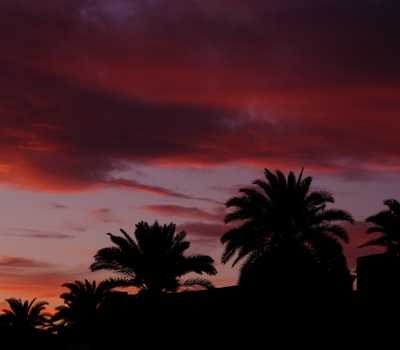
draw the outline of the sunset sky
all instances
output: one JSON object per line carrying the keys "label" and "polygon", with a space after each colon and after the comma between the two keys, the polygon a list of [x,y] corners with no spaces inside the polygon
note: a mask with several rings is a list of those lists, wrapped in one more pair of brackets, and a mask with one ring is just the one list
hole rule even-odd
{"label": "sunset sky", "polygon": [[[350,210],[359,222],[380,209],[385,198],[400,198],[400,86],[399,1],[385,0],[62,0],[0,0],[0,200],[2,218],[0,224],[0,299],[12,296],[27,298],[38,297],[57,303],[63,282],[84,278],[101,278],[104,274],[93,274],[88,271],[94,252],[108,244],[107,232],[117,233],[121,227],[131,231],[138,220],[176,222],[180,229],[186,229],[193,242],[192,252],[208,253],[218,261],[219,274],[214,280],[218,286],[236,284],[236,270],[220,266],[223,203],[241,187],[260,177],[264,168],[300,171],[303,166],[307,175],[314,175],[314,189],[327,189],[335,195],[337,207]],[[365,225],[357,223],[351,230],[352,243],[346,248],[351,268],[356,256],[372,252],[355,248],[364,240]]]}

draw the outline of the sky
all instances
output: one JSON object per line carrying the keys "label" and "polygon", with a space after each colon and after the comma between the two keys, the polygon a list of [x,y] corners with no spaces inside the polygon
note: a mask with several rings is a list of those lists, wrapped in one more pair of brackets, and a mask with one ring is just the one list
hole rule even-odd
{"label": "sky", "polygon": [[226,229],[223,224],[223,203],[242,187],[261,177],[264,168],[299,171],[305,166],[305,174],[314,176],[314,189],[330,190],[336,197],[335,207],[350,210],[358,222],[349,229],[352,241],[345,249],[350,267],[354,268],[356,257],[374,252],[370,249],[356,249],[366,239],[363,219],[383,208],[383,199],[400,197],[400,128],[399,1],[389,0],[267,0],[0,0],[0,203],[2,218],[0,225],[0,297],[42,298],[56,304],[64,282],[85,278],[101,278],[110,274],[92,274],[88,269],[96,251],[109,244],[106,232],[118,233],[120,227],[132,232],[139,220],[177,223],[179,229],[186,230],[193,244],[190,251],[209,254],[216,259],[219,273],[213,280],[217,286],[236,284],[238,270],[219,264],[222,248],[218,240]]}

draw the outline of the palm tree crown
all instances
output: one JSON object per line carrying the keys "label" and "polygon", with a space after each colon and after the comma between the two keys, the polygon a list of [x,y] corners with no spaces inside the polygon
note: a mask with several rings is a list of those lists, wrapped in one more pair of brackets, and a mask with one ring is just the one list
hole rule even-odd
{"label": "palm tree crown", "polygon": [[95,256],[95,261],[91,266],[92,271],[103,270],[110,270],[121,274],[123,278],[110,280],[117,286],[136,286],[142,291],[157,293],[176,291],[182,286],[200,285],[206,287],[213,287],[209,281],[202,279],[194,279],[183,282],[180,277],[190,273],[216,275],[213,258],[205,255],[185,255],[186,250],[190,247],[190,243],[186,240],[186,232],[176,233],[176,226],[172,224],[160,226],[157,222],[152,225],[141,221],[136,226],[134,238],[121,229],[123,237],[109,234],[114,246],[100,249]]}
{"label": "palm tree crown", "polygon": [[60,296],[64,300],[64,304],[56,308],[57,311],[53,318],[54,321],[61,321],[63,326],[72,326],[85,327],[96,321],[104,303],[108,297],[112,295],[114,286],[107,281],[103,281],[98,284],[95,281],[91,282],[84,280],[83,282],[79,281],[63,284],[64,287],[70,290]]}
{"label": "palm tree crown", "polygon": [[18,331],[27,332],[31,332],[42,328],[48,325],[49,319],[49,315],[44,312],[46,307],[48,303],[44,301],[37,301],[34,299],[30,301],[13,298],[10,298],[5,300],[8,304],[8,308],[3,310],[4,312],[4,320],[7,324],[13,328]]}
{"label": "palm tree crown", "polygon": [[388,209],[380,212],[367,218],[366,222],[374,225],[367,229],[367,233],[381,233],[380,237],[373,239],[362,245],[359,247],[376,246],[384,247],[388,255],[400,256],[400,203],[394,199],[390,199],[383,202]]}
{"label": "palm tree crown", "polygon": [[322,191],[310,192],[312,177],[303,178],[303,171],[298,177],[291,171],[287,177],[280,171],[272,172],[266,169],[265,174],[266,180],[256,180],[253,188],[244,188],[240,189],[242,196],[232,198],[226,203],[226,207],[235,209],[225,217],[225,223],[239,222],[239,226],[231,229],[224,234],[221,240],[225,247],[222,259],[224,264],[234,257],[233,265],[237,264],[240,260],[246,257],[246,261],[242,268],[241,281],[246,280],[246,274],[264,264],[271,264],[273,257],[280,260],[279,267],[284,261],[287,265],[290,259],[292,267],[299,268],[300,262],[304,263],[313,261],[329,270],[334,270],[339,264],[343,269],[346,263],[342,250],[341,241],[348,242],[349,238],[345,229],[334,222],[339,221],[353,222],[352,216],[346,211],[335,209],[328,209],[327,205],[334,202],[334,198],[330,193]]}

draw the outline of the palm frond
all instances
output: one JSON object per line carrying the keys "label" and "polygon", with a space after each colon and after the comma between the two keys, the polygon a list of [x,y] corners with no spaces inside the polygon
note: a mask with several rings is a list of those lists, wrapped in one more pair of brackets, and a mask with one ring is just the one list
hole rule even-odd
{"label": "palm frond", "polygon": [[191,279],[187,280],[182,283],[182,286],[187,287],[199,286],[209,290],[210,289],[214,289],[215,287],[212,282],[206,279],[197,278],[195,279]]}
{"label": "palm frond", "polygon": [[204,273],[209,275],[213,275],[217,274],[217,271],[214,265],[214,258],[213,260],[210,256],[204,255],[193,255],[185,257],[184,264],[184,270],[185,274],[187,273],[194,272],[199,274],[203,274]]}
{"label": "palm frond", "polygon": [[400,202],[395,199],[389,199],[384,201],[384,205],[386,205],[392,212],[398,216],[400,216]]}
{"label": "palm frond", "polygon": [[328,221],[326,222],[335,221],[345,221],[350,223],[354,223],[354,220],[352,216],[349,212],[343,210],[335,209],[325,209],[327,210],[323,210],[316,214],[316,217],[317,221],[321,222]]}
{"label": "palm frond", "polygon": [[332,235],[342,240],[343,242],[348,243],[349,243],[350,239],[348,233],[346,229],[339,225],[326,224],[319,227],[320,232],[324,232]]}
{"label": "palm frond", "polygon": [[381,236],[381,237],[374,239],[368,241],[368,242],[362,244],[357,248],[363,248],[372,246],[376,246],[387,247],[388,245],[388,241],[386,237],[385,236]]}

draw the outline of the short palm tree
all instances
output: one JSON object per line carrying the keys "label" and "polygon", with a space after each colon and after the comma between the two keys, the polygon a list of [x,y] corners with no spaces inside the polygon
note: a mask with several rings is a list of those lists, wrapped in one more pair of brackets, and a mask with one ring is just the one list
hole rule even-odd
{"label": "short palm tree", "polygon": [[90,327],[99,319],[99,315],[106,300],[114,293],[113,290],[114,286],[107,281],[103,281],[98,284],[95,281],[91,282],[84,280],[83,282],[79,281],[63,284],[63,287],[67,288],[69,291],[60,296],[64,301],[64,305],[57,306],[55,315],[52,317],[54,322],[61,326],[83,329]]}
{"label": "short palm tree", "polygon": [[385,247],[387,255],[400,256],[400,203],[394,199],[390,199],[383,202],[388,209],[380,212],[367,218],[366,222],[374,225],[368,228],[367,233],[380,233],[381,235],[377,238],[371,240],[360,246],[360,247],[375,246]]}
{"label": "short palm tree", "polygon": [[122,278],[109,279],[116,286],[133,286],[148,294],[159,294],[165,292],[176,292],[180,287],[197,285],[209,288],[213,286],[208,280],[200,278],[182,281],[182,277],[190,273],[213,275],[217,272],[212,258],[205,255],[184,255],[191,245],[186,239],[186,232],[176,233],[176,226],[172,223],[168,225],[160,225],[156,222],[152,225],[141,221],[136,226],[133,238],[121,228],[122,236],[108,234],[114,246],[100,249],[94,257],[95,261],[91,266],[92,271],[103,270],[110,270],[120,274]]}
{"label": "short palm tree", "polygon": [[265,180],[257,180],[253,183],[256,187],[239,189],[243,196],[233,197],[226,203],[226,207],[235,209],[225,217],[225,223],[239,222],[238,226],[231,229],[223,235],[221,240],[225,247],[222,260],[225,264],[234,257],[233,266],[245,257],[246,259],[241,271],[240,284],[258,283],[267,277],[266,274],[291,274],[285,276],[281,276],[281,280],[287,280],[302,273],[309,273],[313,270],[332,275],[337,272],[346,276],[350,276],[342,249],[341,243],[350,241],[347,232],[338,222],[353,222],[352,216],[346,211],[335,209],[328,209],[327,205],[334,202],[334,198],[330,193],[322,191],[311,192],[312,177],[303,178],[303,170],[298,177],[292,171],[286,176],[280,171],[272,172],[265,169]]}
{"label": "short palm tree", "polygon": [[36,301],[36,299],[23,301],[22,299],[10,298],[5,300],[9,307],[3,310],[4,312],[3,321],[15,331],[25,334],[31,334],[44,329],[49,325],[50,315],[44,312],[48,303],[44,301]]}

